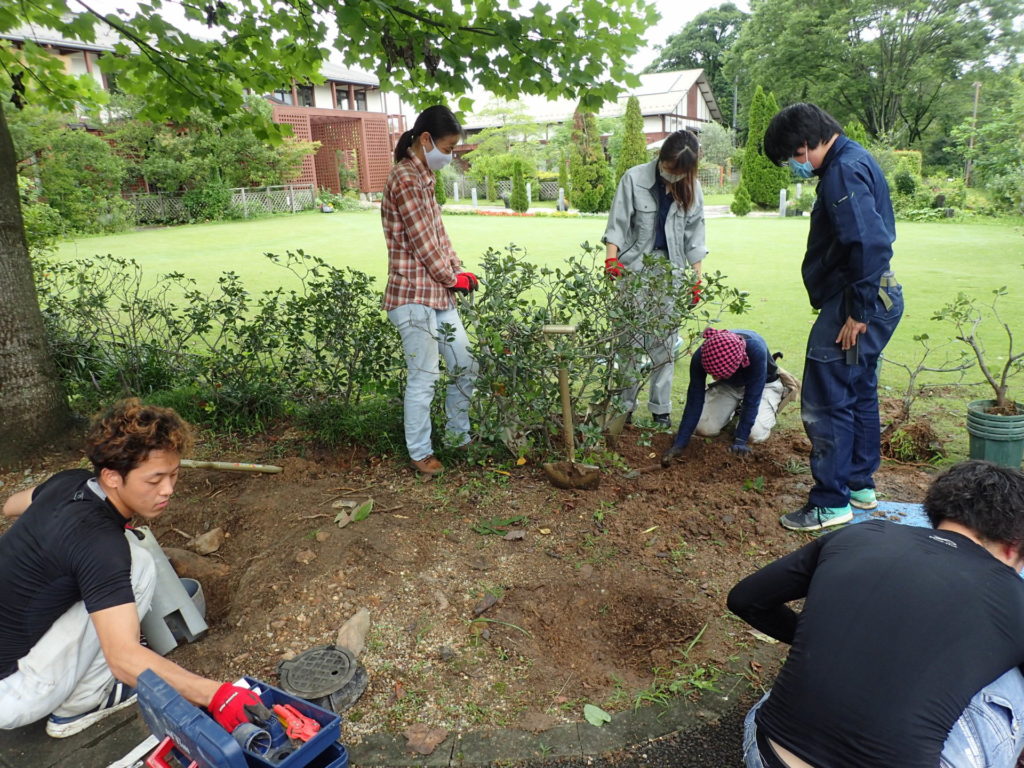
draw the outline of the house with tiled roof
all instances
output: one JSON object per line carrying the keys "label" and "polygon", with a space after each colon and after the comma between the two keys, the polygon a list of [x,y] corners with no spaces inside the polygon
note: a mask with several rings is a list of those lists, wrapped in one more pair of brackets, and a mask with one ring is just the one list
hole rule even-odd
{"label": "house with tiled roof", "polygon": [[[722,121],[722,115],[703,70],[693,69],[640,75],[640,85],[634,88],[625,88],[617,101],[606,103],[597,115],[601,117],[619,117],[624,115],[628,98],[635,95],[638,99],[648,143],[655,143],[677,130],[687,128],[700,132],[705,124]],[[549,133],[563,123],[571,122],[578,102],[567,99],[548,100],[542,96],[525,95],[517,101],[517,106],[535,122],[543,126],[542,138],[547,139]],[[481,113],[467,115],[463,123],[467,133],[467,152],[474,146],[472,136],[487,128],[501,125],[501,116]],[[477,103],[487,107],[487,99],[478,97]]]}
{"label": "house with tiled roof", "polygon": [[[301,172],[294,183],[340,191],[339,157],[352,172],[358,173],[358,189],[364,193],[381,192],[390,170],[394,143],[406,127],[398,99],[383,92],[375,75],[326,62],[320,69],[325,83],[319,84],[292,82],[265,96],[272,106],[274,123],[291,125],[296,138],[322,144],[318,152],[303,159]],[[123,40],[108,28],[97,24],[95,41],[87,42],[67,38],[55,31],[40,27],[22,27],[0,32],[0,37],[18,45],[27,40],[50,50],[63,61],[69,74],[92,78],[101,90],[113,90],[117,85],[100,70],[98,62],[103,55],[113,55],[115,45]]]}

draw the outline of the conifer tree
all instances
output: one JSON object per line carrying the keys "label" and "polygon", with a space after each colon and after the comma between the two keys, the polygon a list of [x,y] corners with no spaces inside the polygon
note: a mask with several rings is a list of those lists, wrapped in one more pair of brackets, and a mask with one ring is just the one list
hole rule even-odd
{"label": "conifer tree", "polygon": [[748,131],[747,141],[743,157],[742,182],[753,203],[760,208],[771,209],[777,207],[780,190],[787,187],[792,173],[786,168],[781,168],[772,163],[764,153],[763,144],[764,136],[771,118],[779,111],[774,95],[767,93],[758,84],[749,110]]}
{"label": "conifer tree", "polygon": [[623,174],[631,167],[648,162],[650,158],[645,134],[643,120],[638,99],[634,96],[630,96],[627,102],[623,130],[623,140],[616,168],[615,180],[617,185]]}
{"label": "conifer tree", "polygon": [[526,189],[522,168],[522,163],[518,160],[516,160],[513,167],[512,192],[510,201],[510,205],[513,211],[520,213],[526,212],[529,207],[529,202],[527,198]]}
{"label": "conifer tree", "polygon": [[572,188],[572,203],[580,212],[603,212],[609,209],[614,191],[611,168],[606,160],[593,113],[583,112],[578,107],[575,113],[569,171]]}
{"label": "conifer tree", "polygon": [[854,120],[844,125],[844,134],[849,138],[866,147],[869,140],[867,132],[863,124],[860,121]]}
{"label": "conifer tree", "polygon": [[748,215],[752,208],[751,197],[741,182],[734,194],[734,198],[730,208],[731,212],[735,215],[741,217]]}

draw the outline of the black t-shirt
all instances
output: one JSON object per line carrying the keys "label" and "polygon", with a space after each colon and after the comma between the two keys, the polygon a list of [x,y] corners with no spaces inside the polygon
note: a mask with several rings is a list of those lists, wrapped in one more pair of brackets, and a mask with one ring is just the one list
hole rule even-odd
{"label": "black t-shirt", "polygon": [[[729,595],[729,609],[758,629],[792,645],[787,660],[756,720],[757,726],[778,743],[818,768],[935,768],[949,731],[975,693],[1015,666],[1024,665],[1024,580],[982,547],[960,534],[872,520],[824,536],[742,580]],[[797,615],[784,603],[806,597],[803,613]]]}
{"label": "black t-shirt", "polygon": [[0,539],[0,680],[17,670],[17,663],[69,607],[83,599],[89,613],[135,601],[131,583],[131,554],[124,532],[125,518],[107,501],[101,499],[86,486],[92,474],[85,470],[68,470],[55,475],[35,489],[30,506]]}

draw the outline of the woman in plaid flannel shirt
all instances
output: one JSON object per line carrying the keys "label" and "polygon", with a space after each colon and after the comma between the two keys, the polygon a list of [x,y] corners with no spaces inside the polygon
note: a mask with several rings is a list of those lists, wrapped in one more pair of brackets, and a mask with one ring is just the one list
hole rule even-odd
{"label": "woman in plaid flannel shirt", "polygon": [[442,354],[451,377],[446,398],[447,431],[457,447],[470,443],[468,410],[478,367],[469,350],[467,336],[456,307],[454,293],[468,294],[479,285],[474,274],[464,271],[446,233],[434,193],[435,173],[451,162],[453,150],[462,137],[461,127],[448,107],[437,105],[422,111],[411,129],[401,136],[394,152],[395,163],[383,192],[381,216],[389,256],[388,279],[382,305],[401,336],[407,367],[407,381],[404,402],[405,439],[414,470],[432,477],[444,469],[434,454],[431,435],[430,409]]}

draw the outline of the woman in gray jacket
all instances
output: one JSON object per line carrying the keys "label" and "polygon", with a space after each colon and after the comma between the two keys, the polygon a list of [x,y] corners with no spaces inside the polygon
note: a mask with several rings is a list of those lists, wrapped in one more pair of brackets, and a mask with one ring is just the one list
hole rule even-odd
{"label": "woman in gray jacket", "polygon": [[[626,272],[666,269],[672,274],[673,296],[640,291],[648,315],[672,314],[682,286],[692,283],[691,306],[698,301],[702,261],[706,253],[702,188],[697,178],[699,143],[695,132],[682,130],[669,135],[664,141],[657,159],[630,169],[621,177],[612,205],[603,241],[606,245],[605,273],[614,280]],[[668,427],[671,423],[671,394],[674,369],[674,350],[679,327],[666,329],[663,322],[656,330],[637,328],[636,347],[651,360],[648,406],[656,424]],[[636,361],[629,361],[632,384],[623,393],[623,405],[631,415],[643,380]]]}

